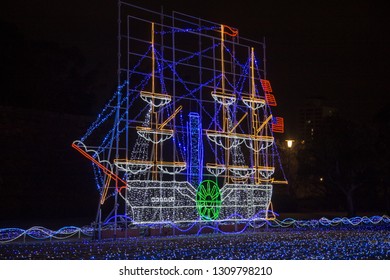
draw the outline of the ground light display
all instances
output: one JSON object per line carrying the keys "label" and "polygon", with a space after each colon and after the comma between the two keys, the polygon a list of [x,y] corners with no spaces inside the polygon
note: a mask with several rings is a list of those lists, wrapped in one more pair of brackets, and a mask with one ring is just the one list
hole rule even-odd
{"label": "ground light display", "polygon": [[[0,230],[0,259],[121,259],[150,260],[205,259],[219,260],[230,259],[240,260],[260,259],[267,260],[290,259],[300,260],[305,259],[325,260],[390,259],[390,235],[389,230],[390,220],[389,216],[374,216],[370,217],[341,218],[312,220],[297,220],[291,219],[266,221],[271,230],[259,229],[242,230],[241,234],[223,234],[221,229],[215,234],[195,234],[178,237],[169,236],[161,237],[131,237],[127,239],[114,240],[110,238],[98,242],[91,240],[94,231],[93,227],[64,227],[55,232],[41,227],[34,227],[27,230],[13,228]],[[35,239],[40,242],[30,242]]]}
{"label": "ground light display", "polygon": [[258,42],[240,37],[238,29],[175,12],[170,15],[142,9],[126,3],[121,3],[119,13],[118,90],[83,137],[74,142],[72,146],[91,161],[100,198],[97,225],[109,221],[117,228],[118,224],[126,228],[130,225],[180,224],[186,227],[198,222],[202,226],[208,223],[248,223],[254,226],[256,222],[274,218],[271,201],[273,186],[286,182],[273,133],[283,132],[283,118],[274,116],[270,106],[277,106],[270,82],[266,75],[266,62],[265,41]]}

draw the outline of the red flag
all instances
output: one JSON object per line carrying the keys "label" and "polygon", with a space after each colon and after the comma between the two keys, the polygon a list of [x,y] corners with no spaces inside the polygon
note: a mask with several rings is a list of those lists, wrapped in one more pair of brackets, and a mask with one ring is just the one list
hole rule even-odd
{"label": "red flag", "polygon": [[269,80],[261,79],[260,80],[261,84],[264,91],[265,92],[269,93],[272,92],[272,88],[270,83]]}
{"label": "red flag", "polygon": [[274,117],[272,123],[272,131],[278,133],[284,133],[284,119],[281,117]]}
{"label": "red flag", "polygon": [[277,106],[277,103],[274,95],[270,93],[265,93],[265,97],[266,101],[267,102],[269,106]]}

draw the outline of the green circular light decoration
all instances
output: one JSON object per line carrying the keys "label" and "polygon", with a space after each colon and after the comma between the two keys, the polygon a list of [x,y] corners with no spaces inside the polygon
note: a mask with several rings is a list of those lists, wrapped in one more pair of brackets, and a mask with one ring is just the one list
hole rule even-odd
{"label": "green circular light decoration", "polygon": [[196,194],[196,207],[199,214],[203,220],[216,220],[219,216],[221,208],[221,193],[219,188],[216,182],[209,180],[204,180],[199,184]]}

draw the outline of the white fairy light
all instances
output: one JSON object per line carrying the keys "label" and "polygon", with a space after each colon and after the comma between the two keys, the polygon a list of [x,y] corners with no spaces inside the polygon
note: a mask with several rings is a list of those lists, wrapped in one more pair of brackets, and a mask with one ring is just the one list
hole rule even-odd
{"label": "white fairy light", "polygon": [[167,140],[173,137],[173,131],[171,130],[157,130],[148,128],[138,127],[137,134],[146,140],[153,143],[153,144],[157,144]]}
{"label": "white fairy light", "polygon": [[213,91],[211,94],[214,100],[219,103],[223,105],[224,106],[229,106],[235,103],[236,101],[236,97],[230,94],[222,93]]}
{"label": "white fairy light", "polygon": [[143,91],[141,91],[140,95],[141,99],[148,103],[150,105],[156,107],[161,107],[167,105],[170,101],[171,103],[171,96],[167,95],[159,94]]}
{"label": "white fairy light", "polygon": [[257,110],[264,107],[265,105],[265,100],[263,99],[243,97],[242,100],[245,105],[252,110]]}

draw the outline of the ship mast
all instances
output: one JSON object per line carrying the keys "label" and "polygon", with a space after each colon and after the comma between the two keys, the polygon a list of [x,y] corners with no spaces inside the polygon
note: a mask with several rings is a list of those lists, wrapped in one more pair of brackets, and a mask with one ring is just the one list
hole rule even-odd
{"label": "ship mast", "polygon": [[[162,154],[162,142],[172,138],[174,133],[174,129],[165,129],[164,127],[182,110],[182,106],[180,106],[165,120],[159,123],[159,108],[165,106],[173,100],[169,94],[156,93],[155,84],[155,40],[154,36],[155,30],[155,25],[153,21],[151,24],[151,48],[152,52],[151,56],[152,60],[152,70],[151,77],[152,81],[151,92],[145,91],[141,91],[140,94],[141,99],[148,103],[150,107],[151,117],[150,127],[136,126],[137,134],[153,145],[153,150],[150,161],[140,160],[123,160],[121,159],[115,160],[114,164],[123,171],[133,174],[143,173],[151,170],[153,182],[158,180],[158,174],[165,173],[173,175],[182,171],[186,168],[186,163],[177,161],[169,162],[159,160],[159,154]],[[159,149],[159,145],[161,145],[161,149]]]}
{"label": "ship mast", "polygon": [[[225,95],[225,73],[224,52],[224,26],[222,23],[221,28],[221,76],[222,80],[221,81],[221,85],[222,95]],[[228,106],[222,106],[223,116],[223,132],[228,132],[229,127],[228,126],[228,118],[227,114]],[[226,171],[229,167],[230,153],[231,152],[227,151],[225,153],[225,163]],[[228,137],[226,137],[225,140],[225,147],[227,147],[230,145],[230,141]],[[229,172],[227,170],[225,180],[225,183],[229,183]]]}
{"label": "ship mast", "polygon": [[[262,150],[266,149],[274,143],[274,138],[261,133],[272,118],[271,114],[262,122],[259,109],[264,108],[266,101],[262,98],[256,97],[255,70],[255,63],[254,48],[250,48],[250,86],[248,95],[242,95],[242,101],[249,109],[250,113],[245,113],[238,122],[229,127],[229,106],[236,102],[236,96],[226,92],[225,85],[224,43],[225,26],[221,24],[221,92],[212,92],[212,96],[214,100],[222,105],[222,120],[223,122],[221,131],[206,130],[207,137],[213,142],[225,149],[224,160],[224,164],[207,164],[206,166],[209,172],[217,176],[225,172],[224,179],[226,184],[239,181],[243,182],[252,176],[254,184],[258,185],[265,181],[271,181],[270,177],[274,171],[274,167],[268,167],[266,161],[264,166],[261,161]],[[244,144],[253,151],[253,166],[238,166],[230,164],[230,150],[237,147]],[[251,122],[251,128],[248,134],[237,133],[236,129],[248,115]]]}
{"label": "ship mast", "polygon": [[[152,59],[152,100],[154,103],[155,85],[155,57],[154,36],[154,22],[152,22],[151,25],[151,39]],[[153,164],[154,162],[153,169],[153,173],[152,171],[153,176],[153,180],[157,181],[157,169],[158,151],[158,147],[157,134],[154,134],[154,159]],[[155,112],[155,106],[151,106],[152,108],[152,116],[155,116],[155,128],[157,131],[158,121],[158,112]]]}
{"label": "ship mast", "polygon": [[[254,148],[253,153],[254,151],[254,166],[253,166],[255,170],[254,175],[254,180],[257,185],[258,183],[258,172],[257,172],[259,164],[259,150],[258,145],[259,145],[258,141],[253,141]],[[252,46],[251,51],[251,101],[255,100],[255,90],[254,69],[254,49]],[[257,135],[258,124],[257,119],[257,115],[255,110],[250,110],[251,112],[252,127],[253,131],[252,133],[254,137],[255,136]]]}

